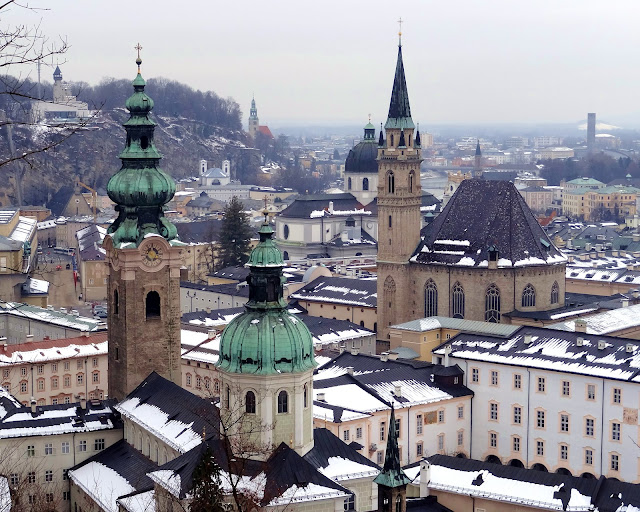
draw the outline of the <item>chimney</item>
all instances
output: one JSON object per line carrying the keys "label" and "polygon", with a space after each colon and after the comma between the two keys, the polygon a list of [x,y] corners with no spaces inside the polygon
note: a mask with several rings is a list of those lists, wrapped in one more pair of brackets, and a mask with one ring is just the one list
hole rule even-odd
{"label": "chimney", "polygon": [[530,345],[532,342],[532,335],[530,334],[525,334],[524,339],[524,344],[526,345]]}
{"label": "chimney", "polygon": [[320,401],[325,402],[325,393],[323,392],[319,392],[317,395],[317,400]]}
{"label": "chimney", "polygon": [[584,339],[582,337],[578,337],[576,343],[576,344],[578,347],[582,347],[584,342]]}
{"label": "chimney", "polygon": [[430,469],[430,463],[425,460],[420,463],[420,497],[425,497],[429,496]]}
{"label": "chimney", "polygon": [[449,361],[449,357],[452,349],[451,344],[447,344],[444,349],[444,366],[447,367],[448,367],[450,363]]}
{"label": "chimney", "polygon": [[87,408],[87,400],[85,396],[81,396],[80,399],[80,407],[84,412]]}
{"label": "chimney", "polygon": [[329,203],[328,210],[331,214],[334,210],[334,205],[333,201],[330,201]]}
{"label": "chimney", "polygon": [[382,352],[384,353],[380,354],[380,360],[383,362],[387,362],[388,360],[388,352]]}
{"label": "chimney", "polygon": [[624,308],[629,306],[629,299],[627,298],[623,298],[621,301],[622,307]]}
{"label": "chimney", "polygon": [[579,318],[577,319],[576,319],[574,323],[575,325],[574,331],[577,332],[582,333],[586,333],[587,331],[587,322],[585,319]]}
{"label": "chimney", "polygon": [[6,343],[4,343],[3,346],[3,352],[6,352],[8,348],[8,344]]}
{"label": "chimney", "polygon": [[640,298],[640,290],[636,289],[631,290],[631,292],[634,299],[636,299]]}
{"label": "chimney", "polygon": [[353,376],[354,374],[354,367],[350,366],[349,366],[347,367],[346,368],[347,374]]}
{"label": "chimney", "polygon": [[216,337],[217,333],[217,330],[213,329],[209,329],[207,332],[208,339],[212,339]]}
{"label": "chimney", "polygon": [[35,415],[36,413],[36,401],[34,397],[32,395],[30,402],[30,406],[32,415]]}
{"label": "chimney", "polygon": [[400,385],[395,385],[394,389],[394,393],[395,397],[400,398],[402,397],[402,386]]}
{"label": "chimney", "polygon": [[639,242],[640,240],[640,233],[633,233],[632,236],[632,241],[635,242]]}
{"label": "chimney", "polygon": [[354,356],[358,355],[359,351],[359,349],[355,348],[355,347],[351,349],[351,355],[355,355]]}

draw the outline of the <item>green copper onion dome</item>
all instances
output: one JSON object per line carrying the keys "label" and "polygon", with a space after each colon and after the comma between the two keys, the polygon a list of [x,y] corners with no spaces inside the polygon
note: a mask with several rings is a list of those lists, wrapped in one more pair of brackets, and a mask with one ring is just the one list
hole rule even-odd
{"label": "green copper onion dome", "polygon": [[283,285],[286,280],[281,273],[284,263],[282,256],[272,240],[273,230],[266,220],[259,231],[260,241],[253,251],[246,266],[250,268],[250,273],[247,279],[249,286],[249,300],[245,306],[246,311],[230,322],[223,332],[220,343],[218,367],[226,372],[267,375],[282,373],[296,373],[310,370],[316,367],[311,333],[303,322],[287,311],[287,304],[283,297]]}
{"label": "green copper onion dome", "polygon": [[171,200],[175,192],[175,183],[169,175],[159,168],[159,162],[162,157],[155,147],[154,140],[154,132],[156,123],[148,117],[154,105],[153,101],[145,92],[145,82],[140,73],[141,58],[137,57],[138,73],[133,82],[134,93],[126,102],[126,106],[130,113],[130,117],[124,124],[127,135],[125,147],[119,156],[122,162],[121,168],[109,181],[107,185],[108,196],[116,203],[117,218],[108,231],[112,236],[115,245],[130,244],[137,246],[146,234],[158,234],[171,241],[177,237],[176,227],[164,217],[164,205]]}

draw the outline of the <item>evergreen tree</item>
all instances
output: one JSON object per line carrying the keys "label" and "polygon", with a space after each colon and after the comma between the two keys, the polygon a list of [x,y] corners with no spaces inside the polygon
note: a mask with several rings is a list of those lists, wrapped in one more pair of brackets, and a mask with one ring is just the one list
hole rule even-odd
{"label": "evergreen tree", "polygon": [[244,212],[244,204],[234,195],[232,199],[224,209],[225,216],[222,223],[219,242],[220,246],[219,253],[220,267],[235,266],[239,266],[243,265],[247,262],[250,251],[250,241],[252,234],[252,230],[247,216]]}
{"label": "evergreen tree", "polygon": [[192,476],[193,490],[192,488],[193,496],[189,508],[190,512],[221,512],[226,510],[224,506],[224,494],[222,488],[220,474],[220,468],[213,459],[213,455],[208,445],[201,459],[195,468]]}

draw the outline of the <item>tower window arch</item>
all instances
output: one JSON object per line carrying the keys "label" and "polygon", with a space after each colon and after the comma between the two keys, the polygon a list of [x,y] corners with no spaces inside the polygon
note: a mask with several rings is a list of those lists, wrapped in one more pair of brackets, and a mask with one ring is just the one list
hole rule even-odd
{"label": "tower window arch", "polygon": [[395,194],[395,177],[393,172],[388,170],[387,175],[387,192],[391,194]]}
{"label": "tower window arch", "polygon": [[551,304],[557,304],[559,301],[559,286],[557,281],[555,281],[552,286],[550,300],[551,298]]}
{"label": "tower window arch", "polygon": [[159,292],[151,291],[147,293],[145,301],[146,308],[145,309],[147,318],[157,317],[161,317],[161,304]]}
{"label": "tower window arch", "polygon": [[278,394],[277,403],[277,410],[279,414],[283,414],[288,413],[288,394],[287,392],[283,390]]}
{"label": "tower window arch", "polygon": [[369,189],[369,181],[367,177],[363,178],[362,186],[362,190],[364,191],[368,191]]}
{"label": "tower window arch", "polygon": [[425,283],[424,292],[424,311],[425,317],[437,316],[437,310],[438,294],[437,287],[435,283],[431,278]]}
{"label": "tower window arch", "polygon": [[348,179],[348,190],[351,190],[352,188],[352,180],[350,176]]}
{"label": "tower window arch", "polygon": [[307,408],[308,406],[308,388],[307,384],[305,384],[303,390],[303,402],[304,408]]}
{"label": "tower window arch", "polygon": [[252,391],[248,391],[245,396],[245,409],[246,413],[251,414],[255,414],[256,412],[256,397],[254,392]]}
{"label": "tower window arch", "polygon": [[113,311],[116,316],[119,312],[119,294],[117,288],[115,291],[114,289],[113,300]]}
{"label": "tower window arch", "polygon": [[499,323],[501,318],[500,309],[500,290],[495,284],[491,284],[487,289],[485,295],[485,322]]}
{"label": "tower window arch", "polygon": [[394,147],[394,134],[390,134],[390,146],[393,147]]}
{"label": "tower window arch", "polygon": [[149,140],[147,136],[142,136],[140,140],[140,145],[141,149],[145,150],[148,148],[149,144]]}
{"label": "tower window arch", "polygon": [[457,281],[452,288],[452,314],[453,318],[458,318],[463,319],[465,312],[465,298],[463,286]]}
{"label": "tower window arch", "polygon": [[390,214],[388,217],[388,227],[391,228],[392,228],[392,217]]}
{"label": "tower window arch", "polygon": [[536,296],[535,289],[532,284],[528,283],[523,290],[521,302],[522,307],[534,307],[536,302]]}
{"label": "tower window arch", "polygon": [[285,240],[289,239],[290,229],[288,225],[289,224],[285,224],[283,228],[283,235]]}
{"label": "tower window arch", "polygon": [[409,179],[408,184],[409,192],[413,194],[414,180],[415,175],[414,171],[410,171],[408,181]]}

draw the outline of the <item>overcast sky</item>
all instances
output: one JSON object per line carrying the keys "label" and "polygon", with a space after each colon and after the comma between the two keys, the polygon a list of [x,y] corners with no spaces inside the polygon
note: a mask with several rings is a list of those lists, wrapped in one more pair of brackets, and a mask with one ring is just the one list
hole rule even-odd
{"label": "overcast sky", "polygon": [[[596,111],[600,120],[638,125],[640,78],[640,1],[636,0],[405,0],[401,2],[344,0],[301,1],[137,0],[31,0],[30,4],[51,6],[51,11],[28,15],[16,9],[3,15],[2,24],[42,21],[42,30],[50,36],[64,35],[71,46],[62,69],[65,80],[97,83],[104,77],[135,78],[135,43],[142,43],[143,77],[167,77],[239,101],[245,118],[254,92],[261,123],[323,124],[366,123],[369,112],[377,125],[386,118],[397,53],[398,17],[403,17],[403,54],[413,118],[427,129],[430,123],[574,122],[586,118],[586,112]],[[49,82],[52,70],[44,67]]]}

